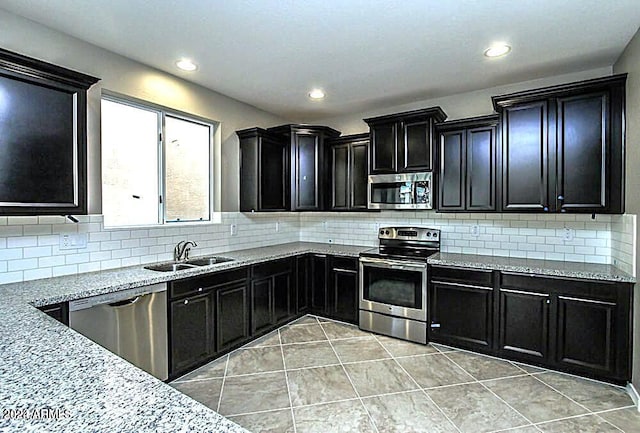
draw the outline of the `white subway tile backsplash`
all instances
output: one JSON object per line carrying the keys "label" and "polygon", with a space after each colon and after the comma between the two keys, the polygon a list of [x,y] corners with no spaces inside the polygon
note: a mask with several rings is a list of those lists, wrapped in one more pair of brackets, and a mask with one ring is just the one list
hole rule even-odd
{"label": "white subway tile backsplash", "polygon": [[8,269],[9,272],[14,271],[19,271],[27,269],[33,269],[38,268],[38,258],[28,258],[30,259],[11,260],[7,261]]}

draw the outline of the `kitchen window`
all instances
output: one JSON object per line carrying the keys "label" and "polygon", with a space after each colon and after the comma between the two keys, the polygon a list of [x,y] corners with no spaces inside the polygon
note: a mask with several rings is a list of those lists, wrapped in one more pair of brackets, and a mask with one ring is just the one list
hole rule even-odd
{"label": "kitchen window", "polygon": [[102,151],[102,203],[105,227],[157,225],[170,223],[211,221],[213,197],[213,140],[216,124],[206,120],[152,105],[103,94],[101,109]]}

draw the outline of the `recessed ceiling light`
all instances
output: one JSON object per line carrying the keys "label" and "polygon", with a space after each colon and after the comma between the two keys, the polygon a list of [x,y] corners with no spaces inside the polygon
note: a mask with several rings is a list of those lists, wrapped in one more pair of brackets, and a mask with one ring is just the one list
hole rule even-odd
{"label": "recessed ceiling light", "polygon": [[309,94],[308,96],[313,100],[320,100],[324,98],[325,97],[325,93],[323,90],[319,89],[313,89]]}
{"label": "recessed ceiling light", "polygon": [[197,69],[197,65],[190,60],[188,59],[181,59],[176,62],[176,66],[180,69],[186,71],[194,71]]}
{"label": "recessed ceiling light", "polygon": [[498,43],[500,44],[495,44],[488,48],[484,53],[485,56],[490,58],[503,56],[507,54],[511,51],[511,47],[509,45],[502,43]]}

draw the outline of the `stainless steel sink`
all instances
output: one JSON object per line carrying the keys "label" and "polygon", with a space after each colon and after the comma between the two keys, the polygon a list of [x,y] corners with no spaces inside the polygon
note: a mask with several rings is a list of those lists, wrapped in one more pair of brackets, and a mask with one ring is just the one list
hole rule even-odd
{"label": "stainless steel sink", "polygon": [[219,256],[208,256],[210,257],[197,258],[191,259],[184,262],[191,265],[200,266],[206,266],[232,261],[235,259]]}
{"label": "stainless steel sink", "polygon": [[182,262],[160,263],[146,266],[143,268],[155,271],[166,272],[173,272],[181,270],[193,269],[204,266],[208,266],[231,261],[235,259],[219,256],[210,256],[208,257],[196,258]]}
{"label": "stainless steel sink", "polygon": [[157,264],[145,266],[144,268],[155,271],[166,272],[172,272],[182,270],[197,268],[199,266],[195,265],[186,263],[160,263],[162,264]]}

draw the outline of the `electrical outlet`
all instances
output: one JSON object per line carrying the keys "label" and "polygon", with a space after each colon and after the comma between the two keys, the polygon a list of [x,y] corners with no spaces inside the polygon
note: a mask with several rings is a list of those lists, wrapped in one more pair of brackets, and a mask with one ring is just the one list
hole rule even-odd
{"label": "electrical outlet", "polygon": [[231,224],[230,227],[230,235],[232,236],[236,236],[237,234],[237,225],[235,224]]}
{"label": "electrical outlet", "polygon": [[276,221],[275,226],[275,232],[279,232],[280,230],[280,222],[278,221]]}
{"label": "electrical outlet", "polygon": [[471,235],[475,237],[478,237],[479,235],[479,226],[477,225],[473,225],[471,228]]}
{"label": "electrical outlet", "polygon": [[563,241],[572,241],[574,238],[574,229],[568,228],[564,228],[563,233]]}
{"label": "electrical outlet", "polygon": [[59,249],[62,250],[80,249],[87,248],[88,237],[86,233],[73,233],[69,234],[59,234]]}

